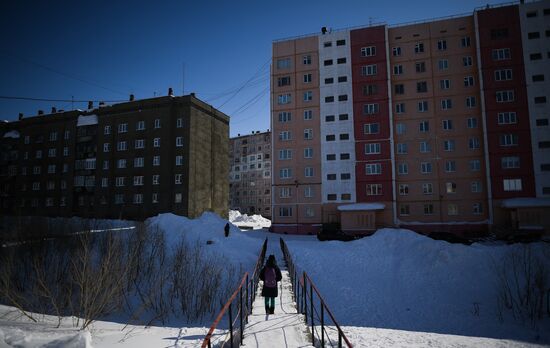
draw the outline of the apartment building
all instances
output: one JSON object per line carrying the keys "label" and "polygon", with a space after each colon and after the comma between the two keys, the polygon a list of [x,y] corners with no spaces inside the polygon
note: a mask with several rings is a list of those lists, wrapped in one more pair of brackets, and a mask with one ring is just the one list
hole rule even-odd
{"label": "apartment building", "polygon": [[243,214],[258,214],[271,219],[271,131],[262,132],[257,131],[247,135],[239,135],[230,139],[229,156],[230,169],[229,178],[229,205],[230,209],[239,211]]}
{"label": "apartment building", "polygon": [[401,226],[423,232],[484,233],[492,226],[512,226],[529,229],[548,228],[550,222],[542,211],[550,206],[549,163],[550,155],[547,92],[550,37],[550,0],[475,9],[472,14],[391,26],[381,25],[334,31],[323,28],[320,34],[275,41],[273,47],[271,126],[274,134],[273,141],[273,231],[311,233],[319,231],[323,224],[339,223],[342,230],[351,233],[368,233],[381,226]]}
{"label": "apartment building", "polygon": [[191,95],[176,97],[170,92],[168,96],[141,100],[133,100],[115,105],[94,107],[90,104],[88,110],[57,111],[53,108],[51,115],[40,112],[37,116],[29,117],[20,116],[19,120],[2,124],[0,176],[1,205],[4,212],[11,215],[72,216],[107,218],[141,219],[167,212],[194,218],[209,209],[223,216],[228,216],[228,151],[229,117]]}

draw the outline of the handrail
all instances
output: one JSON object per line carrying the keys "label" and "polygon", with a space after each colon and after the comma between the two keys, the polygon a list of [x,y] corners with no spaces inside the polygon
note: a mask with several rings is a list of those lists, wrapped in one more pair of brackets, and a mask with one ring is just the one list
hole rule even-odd
{"label": "handrail", "polygon": [[[319,338],[321,347],[325,347],[325,323],[324,312],[326,311],[337,329],[338,333],[338,348],[342,347],[342,341],[345,342],[348,348],[352,348],[352,345],[337,322],[333,314],[329,309],[319,291],[308,274],[304,270],[302,276],[298,279],[298,272],[286,244],[282,238],[280,238],[280,244],[290,275],[292,288],[297,306],[297,312],[305,315],[306,324],[310,323],[311,329],[312,344],[315,345],[315,323],[314,312],[318,313],[314,305],[313,296],[314,292],[317,296],[320,304],[320,317],[318,322],[321,326],[321,333]],[[330,336],[326,334],[329,344],[333,346]]]}
{"label": "handrail", "polygon": [[[248,316],[252,311],[252,304],[255,298],[258,285],[259,273],[259,268],[263,263],[267,247],[267,237],[263,244],[254,269],[251,279],[249,279],[249,273],[246,271],[239,285],[229,299],[222,308],[210,328],[202,344],[201,348],[211,348],[213,333],[217,326],[226,314],[228,315],[229,332],[229,336],[230,347],[233,348],[236,342],[239,346],[242,341],[244,334],[244,323],[248,322]],[[236,304],[237,310],[235,318],[233,318],[233,312],[232,307],[233,303],[237,298],[238,295],[239,302]],[[237,320],[237,315],[239,318],[239,330],[235,336],[234,331],[234,325]],[[245,292],[244,297],[245,302],[243,306],[243,291]]]}

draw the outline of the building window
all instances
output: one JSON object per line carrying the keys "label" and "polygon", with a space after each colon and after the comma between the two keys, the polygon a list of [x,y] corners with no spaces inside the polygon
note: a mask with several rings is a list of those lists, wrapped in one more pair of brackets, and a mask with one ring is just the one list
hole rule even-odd
{"label": "building window", "polygon": [[325,84],[333,84],[334,82],[334,78],[330,77],[332,78],[325,78],[324,81]]}
{"label": "building window", "polygon": [[499,125],[506,124],[516,124],[517,122],[517,116],[516,112],[499,112],[498,115],[498,123]]}
{"label": "building window", "polygon": [[303,58],[303,64],[306,65],[311,65],[312,63],[312,59],[311,55],[304,55]]}
{"label": "building window", "polygon": [[396,65],[394,65],[393,70],[393,74],[395,75],[399,75],[403,74],[403,66],[400,64]]}
{"label": "building window", "polygon": [[328,60],[324,60],[323,64],[325,65],[323,66],[329,66],[333,65],[333,60],[331,59],[326,59]]}
{"label": "building window", "polygon": [[363,113],[366,114],[375,114],[379,112],[379,104],[377,103],[372,103],[370,104],[364,104],[363,109]]}
{"label": "building window", "polygon": [[507,156],[501,158],[501,168],[504,169],[520,168],[520,160],[519,156]]}
{"label": "building window", "polygon": [[277,69],[286,69],[290,68],[290,58],[284,58],[282,59],[278,59],[277,62]]}
{"label": "building window", "polygon": [[42,157],[42,150],[37,150],[35,154],[35,158],[37,159],[41,159]]}
{"label": "building window", "polygon": [[175,193],[174,199],[174,203],[182,203],[182,193]]}
{"label": "building window", "polygon": [[467,119],[467,127],[471,129],[476,128],[478,127],[478,123],[477,118],[473,117],[471,117]]}
{"label": "building window", "polygon": [[452,120],[443,120],[442,123],[443,130],[451,130],[453,129],[453,125]]}
{"label": "building window", "polygon": [[471,108],[477,107],[476,106],[476,98],[473,96],[470,96],[466,97],[466,107]]}
{"label": "building window", "polygon": [[288,179],[292,177],[292,172],[291,168],[283,168],[279,170],[279,178],[282,179]]}
{"label": "building window", "polygon": [[431,152],[431,145],[429,141],[421,141],[420,144],[420,152],[423,153],[427,153]]}
{"label": "building window", "polygon": [[126,168],[126,159],[118,159],[117,162],[117,168],[122,169],[122,168]]}
{"label": "building window", "polygon": [[183,156],[181,155],[177,155],[175,158],[175,165],[178,166],[184,165],[183,164]]}
{"label": "building window", "polygon": [[463,57],[463,66],[465,67],[472,66],[473,64],[473,60],[471,56],[467,56]]}
{"label": "building window", "polygon": [[537,104],[545,104],[547,100],[546,97],[547,96],[538,96],[534,98],[534,103]]}
{"label": "building window", "polygon": [[142,149],[144,148],[145,140],[143,139],[136,139],[135,142],[135,149]]}
{"label": "building window", "polygon": [[346,58],[344,57],[342,58],[338,58],[337,60],[337,64],[345,64],[346,62]]}
{"label": "building window", "polygon": [[160,147],[160,138],[154,138],[153,145],[156,148]]}
{"label": "building window", "polygon": [[376,163],[372,164],[366,164],[365,167],[365,171],[366,175],[380,175],[382,170],[381,169],[381,164],[379,163]]}
{"label": "building window", "polygon": [[134,176],[133,180],[134,182],[134,186],[143,186],[143,176]]}
{"label": "building window", "polygon": [[333,134],[329,134],[331,135],[326,135],[326,141],[335,141],[335,135]]}
{"label": "building window", "polygon": [[105,127],[104,125],[104,135],[109,135],[111,132],[111,127],[110,125],[106,125]]}
{"label": "building window", "polygon": [[145,130],[145,121],[138,121],[136,124],[136,130],[138,131]]}
{"label": "building window", "polygon": [[305,148],[304,151],[304,158],[312,158],[313,156],[313,149],[311,148]]}
{"label": "building window", "polygon": [[432,163],[428,162],[421,162],[421,173],[424,174],[428,174],[432,172]]}
{"label": "building window", "polygon": [[303,116],[304,120],[312,120],[312,110],[304,110]]}
{"label": "building window", "polygon": [[441,101],[441,109],[444,110],[448,110],[452,108],[452,99],[444,99],[442,100]]}
{"label": "building window", "polygon": [[308,101],[312,101],[313,97],[313,92],[311,91],[307,91],[303,93],[303,101],[308,102]]}
{"label": "building window", "polygon": [[370,124],[364,124],[364,133],[367,134],[378,134],[379,132],[379,123],[372,123]]}
{"label": "building window", "polygon": [[365,154],[380,154],[380,143],[368,143],[370,144],[365,144]]}
{"label": "building window", "polygon": [[335,116],[333,115],[328,115],[326,116],[325,117],[325,122],[334,122],[335,120]]}
{"label": "building window", "polygon": [[543,74],[540,74],[536,75],[532,75],[532,81],[535,82],[541,82],[545,80],[544,76]]}
{"label": "building window", "polygon": [[421,82],[417,82],[417,93],[423,93],[427,92],[427,82],[425,81],[419,81]]}
{"label": "building window", "polygon": [[540,32],[529,32],[528,34],[528,38],[529,40],[534,39],[539,39],[540,37]]}
{"label": "building window", "polygon": [[504,147],[513,146],[517,146],[518,144],[518,136],[515,134],[501,134],[499,138],[500,140],[500,146]]}
{"label": "building window", "polygon": [[499,28],[497,29],[492,29],[490,33],[491,35],[491,39],[494,40],[503,39],[508,37],[508,28]]}
{"label": "building window", "polygon": [[127,132],[127,128],[128,124],[127,123],[123,123],[118,125],[118,133],[125,133]]}
{"label": "building window", "polygon": [[282,149],[280,150],[279,151],[279,160],[287,160],[292,159],[292,150],[290,149]]}
{"label": "building window", "polygon": [[422,191],[424,195],[429,195],[433,194],[433,184],[431,183],[423,183],[422,186]]}
{"label": "building window", "polygon": [[415,65],[415,69],[417,73],[421,73],[426,71],[426,66],[425,62],[416,62]]}
{"label": "building window", "polygon": [[176,128],[182,128],[183,126],[183,118],[177,118],[176,123]]}
{"label": "building window", "polygon": [[483,213],[483,205],[480,203],[474,203],[472,206],[472,213],[475,215],[479,215]]}
{"label": "building window", "polygon": [[283,131],[279,133],[279,140],[282,141],[286,141],[291,140],[291,132],[289,131]]}
{"label": "building window", "polygon": [[399,184],[399,194],[402,195],[408,195],[409,193],[409,185],[407,184]]}
{"label": "building window", "polygon": [[376,54],[376,47],[374,46],[371,46],[367,47],[362,47],[361,50],[361,55],[362,57],[366,57],[375,56]]}
{"label": "building window", "polygon": [[366,189],[366,193],[368,196],[381,195],[382,195],[382,184],[367,184]]}
{"label": "building window", "polygon": [[419,124],[419,131],[422,132],[428,132],[429,130],[429,121],[421,121]]}
{"label": "building window", "polygon": [[479,171],[481,168],[481,161],[479,160],[471,160],[470,159],[469,164],[470,171]]}
{"label": "building window", "polygon": [[447,207],[448,213],[448,215],[455,216],[453,215],[458,215],[458,208],[457,204],[451,203],[449,203]]}
{"label": "building window", "polygon": [[160,157],[158,154],[157,156],[153,156],[153,166],[160,166]]}
{"label": "building window", "polygon": [[530,55],[530,60],[541,60],[542,58],[542,54],[540,53],[533,53],[531,54]]}
{"label": "building window", "polygon": [[287,104],[291,103],[291,94],[289,93],[287,94],[278,95],[278,104],[280,105]]}
{"label": "building window", "polygon": [[340,180],[350,180],[351,178],[351,174],[349,173],[341,173],[340,176]]}
{"label": "building window", "polygon": [[511,59],[511,57],[510,48],[503,48],[499,49],[493,49],[492,52],[492,59],[495,61],[503,60],[507,60]]}
{"label": "building window", "polygon": [[465,87],[469,87],[474,86],[475,82],[474,81],[474,77],[472,76],[468,76],[464,77],[464,85]]}
{"label": "building window", "polygon": [[121,187],[125,186],[125,177],[116,177],[115,180],[115,184],[117,187]]}
{"label": "building window", "polygon": [[424,51],[424,43],[420,42],[419,42],[415,44],[414,52],[418,54],[419,53],[423,53]]}
{"label": "building window", "polygon": [[48,157],[53,158],[51,157],[56,157],[56,149],[54,148],[50,148],[48,151]]}
{"label": "building window", "polygon": [[417,105],[417,108],[418,112],[427,112],[428,110],[428,101],[419,101]]}
{"label": "building window", "polygon": [[350,158],[350,154],[348,153],[341,153],[340,156],[340,160],[349,160]]}
{"label": "building window", "polygon": [[325,97],[325,103],[330,103],[334,102],[334,96],[329,96]]}
{"label": "building window", "polygon": [[401,114],[405,112],[405,104],[403,103],[397,103],[395,106],[396,115],[397,114]]}
{"label": "building window", "polygon": [[406,124],[402,123],[397,123],[396,126],[396,132],[398,135],[402,135],[405,134],[406,130]]}
{"label": "building window", "polygon": [[446,59],[441,59],[439,60],[438,61],[438,69],[441,70],[447,70],[449,66],[448,64],[448,60]]}
{"label": "building window", "polygon": [[424,204],[424,215],[433,215],[434,211],[434,209],[433,204]]}
{"label": "building window", "polygon": [[456,172],[456,161],[452,160],[447,160],[445,163],[445,171],[448,172]]}
{"label": "building window", "polygon": [[549,125],[549,119],[547,118],[538,118],[540,119],[536,119],[536,126],[539,127],[544,127]]}
{"label": "building window", "polygon": [[278,87],[286,86],[290,86],[291,85],[290,78],[289,76],[283,76],[285,77],[280,77],[277,79],[277,83]]}
{"label": "building window", "polygon": [[305,167],[304,172],[304,176],[307,177],[313,177],[314,173],[313,167]]}
{"label": "building window", "polygon": [[394,86],[394,91],[396,95],[399,95],[404,94],[404,84],[397,84],[395,85]]}
{"label": "building window", "polygon": [[504,179],[503,182],[503,187],[504,191],[522,191],[522,180],[520,179]]}
{"label": "building window", "polygon": [[279,190],[279,197],[282,198],[290,198],[292,196],[292,192],[290,187],[281,187]]}
{"label": "building window", "polygon": [[445,90],[450,88],[450,80],[448,79],[442,79],[444,80],[440,80],[440,89]]}
{"label": "building window", "polygon": [[310,73],[308,74],[304,74],[303,77],[303,82],[306,83],[311,83],[312,81],[312,74]]}
{"label": "building window", "polygon": [[470,47],[471,45],[471,40],[469,36],[465,36],[467,37],[462,37],[461,40],[461,47],[466,48],[466,47]]}
{"label": "building window", "polygon": [[372,64],[372,65],[361,66],[361,75],[364,76],[372,76],[377,74],[377,66],[376,64]]}
{"label": "building window", "polygon": [[408,152],[408,148],[407,143],[398,143],[397,146],[397,153],[400,154],[407,154]]}
{"label": "building window", "polygon": [[291,113],[292,112],[279,112],[278,116],[279,120],[279,122],[286,123],[286,122],[290,122],[292,118]]}
{"label": "building window", "polygon": [[152,203],[155,204],[159,202],[159,200],[158,193],[152,193]]}
{"label": "building window", "polygon": [[279,217],[292,217],[292,207],[279,207]]}
{"label": "building window", "polygon": [[408,164],[406,163],[399,163],[398,166],[398,174],[401,175],[407,175],[408,173]]}
{"label": "building window", "polygon": [[401,47],[394,47],[393,46],[392,51],[393,56],[401,56]]}
{"label": "building window", "polygon": [[348,96],[346,95],[339,95],[338,97],[338,101],[346,101],[348,100]]}
{"label": "building window", "polygon": [[342,140],[349,140],[349,134],[347,133],[343,133],[339,135],[339,139]]}
{"label": "building window", "polygon": [[471,184],[471,192],[476,193],[482,192],[482,189],[481,182],[477,181],[473,181]]}
{"label": "building window", "polygon": [[315,213],[314,208],[310,207],[306,207],[306,211],[305,213],[306,217],[314,217],[315,215]]}
{"label": "building window", "polygon": [[174,179],[175,177],[175,179],[174,183],[177,184],[182,184],[182,174],[175,174]]}
{"label": "building window", "polygon": [[410,213],[410,206],[407,204],[400,204],[400,215],[403,216],[408,216]]}
{"label": "building window", "polygon": [[446,40],[438,40],[437,44],[438,50],[442,51],[447,49],[447,44]]}
{"label": "building window", "polygon": [[506,81],[511,80],[513,79],[512,70],[513,69],[498,69],[500,70],[495,70],[494,74],[495,76],[495,80],[498,81]]}
{"label": "building window", "polygon": [[183,147],[183,137],[176,137],[176,147]]}
{"label": "building window", "polygon": [[119,141],[117,144],[117,150],[119,151],[123,151],[127,150],[127,142],[125,141]]}

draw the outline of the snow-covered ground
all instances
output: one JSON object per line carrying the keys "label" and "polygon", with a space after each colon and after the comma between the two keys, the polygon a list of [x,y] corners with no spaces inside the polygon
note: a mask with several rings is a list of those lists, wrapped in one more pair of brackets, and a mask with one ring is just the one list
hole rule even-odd
{"label": "snow-covered ground", "polygon": [[240,227],[244,227],[256,229],[267,228],[271,227],[271,222],[269,219],[265,218],[260,215],[252,215],[250,216],[246,214],[242,214],[238,211],[234,210],[229,210],[229,221],[233,224]]}
{"label": "snow-covered ground", "polygon": [[[357,347],[367,346],[384,347],[534,347],[550,345],[550,321],[547,317],[535,331],[529,324],[520,324],[505,313],[503,322],[498,320],[496,312],[496,278],[493,263],[499,264],[508,252],[521,249],[524,245],[484,244],[462,245],[433,240],[406,230],[386,229],[380,230],[372,236],[350,242],[320,242],[313,236],[274,235],[265,230],[243,231],[232,225],[229,238],[223,237],[224,220],[211,213],[205,213],[200,219],[191,220],[170,214],[163,214],[148,221],[167,231],[168,239],[184,233],[188,240],[202,243],[213,241],[208,247],[213,257],[224,256],[234,264],[248,270],[253,266],[263,240],[268,236],[271,249],[277,245],[280,236],[284,238],[298,266],[308,272],[351,341]],[[195,347],[202,341],[208,325],[194,325],[146,328],[106,322],[96,322],[84,333],[72,328],[70,317],[59,330],[51,322],[32,323],[23,317],[15,318],[13,313],[5,315],[14,308],[0,306],[0,347],[34,347],[49,344],[53,346],[94,347],[128,346],[137,347]],[[550,245],[545,243],[530,244],[536,252],[550,254]]]}

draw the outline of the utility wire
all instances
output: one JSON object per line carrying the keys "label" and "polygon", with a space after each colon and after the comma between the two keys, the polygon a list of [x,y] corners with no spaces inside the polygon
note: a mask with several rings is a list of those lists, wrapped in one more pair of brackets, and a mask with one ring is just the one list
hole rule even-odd
{"label": "utility wire", "polygon": [[217,108],[219,109],[229,102],[231,100],[243,89],[262,72],[263,69],[268,65],[271,60],[271,58],[269,58],[258,70],[254,75],[250,78],[239,88],[237,90],[234,94],[223,103],[219,106]]}

